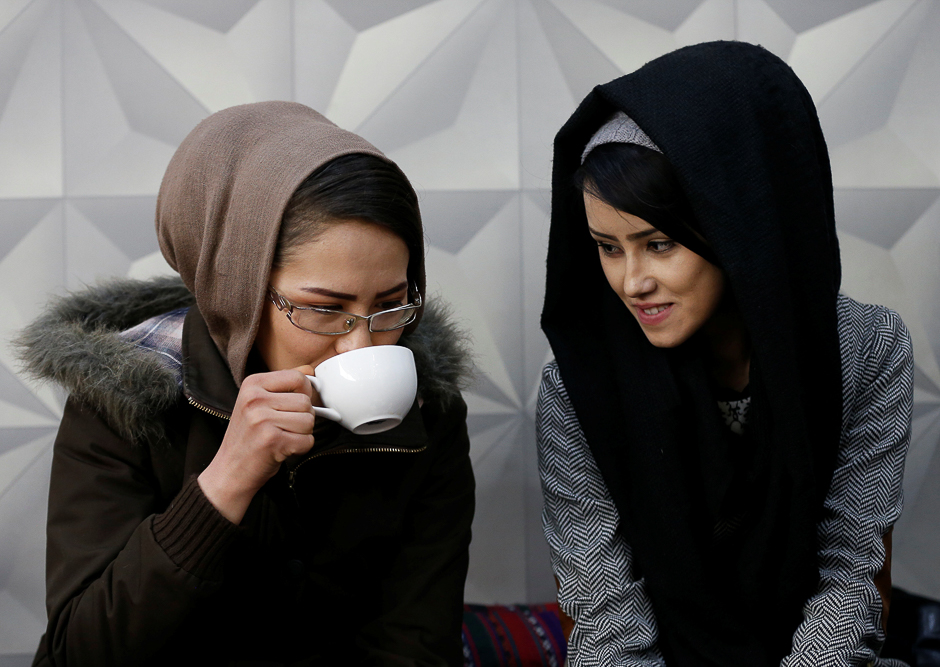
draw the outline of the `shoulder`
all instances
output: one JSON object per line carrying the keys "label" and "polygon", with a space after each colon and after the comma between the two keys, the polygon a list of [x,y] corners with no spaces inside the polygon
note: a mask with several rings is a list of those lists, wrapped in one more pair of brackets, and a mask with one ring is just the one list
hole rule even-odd
{"label": "shoulder", "polygon": [[840,461],[863,460],[883,448],[905,451],[910,437],[910,422],[913,405],[913,350],[909,333],[899,315],[886,307],[861,303],[840,294],[838,305],[839,327],[842,362],[843,390],[842,446],[840,450]]}
{"label": "shoulder", "polygon": [[569,421],[577,421],[572,404],[565,387],[557,361],[553,359],[543,369],[538,398],[538,421],[543,422],[551,419]]}
{"label": "shoulder", "polygon": [[418,394],[424,401],[446,409],[460,397],[460,392],[471,384],[473,373],[473,363],[469,335],[459,327],[448,306],[439,300],[428,300],[421,320],[417,328],[402,337],[400,344],[413,351],[418,377]]}
{"label": "shoulder", "polygon": [[838,330],[843,361],[870,357],[883,358],[899,348],[903,351],[911,349],[910,335],[900,316],[894,311],[884,306],[861,303],[841,293],[837,301]]}
{"label": "shoulder", "polygon": [[541,454],[548,457],[553,456],[569,457],[577,451],[587,451],[587,444],[577,416],[568,396],[556,360],[551,360],[543,370],[536,411],[536,426],[537,444]]}
{"label": "shoulder", "polygon": [[837,311],[844,393],[847,399],[863,387],[872,383],[876,377],[894,374],[897,370],[913,366],[913,350],[910,335],[900,316],[894,311],[884,306],[861,303],[840,293],[837,303]]}
{"label": "shoulder", "polygon": [[25,371],[36,379],[55,382],[67,390],[72,399],[100,414],[111,428],[126,440],[139,444],[162,440],[162,430],[156,423],[164,412],[179,399],[179,366],[175,361],[168,335],[181,321],[182,315],[194,299],[177,278],[161,278],[148,281],[116,280],[54,299],[41,317],[22,330],[14,342]]}

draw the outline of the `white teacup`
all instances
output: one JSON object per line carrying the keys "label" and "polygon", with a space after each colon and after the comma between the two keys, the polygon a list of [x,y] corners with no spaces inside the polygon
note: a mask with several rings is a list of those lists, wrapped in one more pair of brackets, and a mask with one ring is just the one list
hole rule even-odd
{"label": "white teacup", "polygon": [[413,405],[417,389],[417,375],[412,352],[407,348],[396,345],[382,345],[360,348],[334,356],[318,365],[313,376],[307,375],[326,407],[312,406],[316,414],[339,423],[357,435],[371,434],[389,430],[400,424]]}

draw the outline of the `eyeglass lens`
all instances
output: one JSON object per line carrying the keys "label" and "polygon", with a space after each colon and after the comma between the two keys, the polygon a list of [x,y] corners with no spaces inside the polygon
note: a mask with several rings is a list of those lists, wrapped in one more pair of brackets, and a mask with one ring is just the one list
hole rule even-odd
{"label": "eyeglass lens", "polygon": [[[292,316],[294,323],[302,328],[312,331],[327,333],[344,333],[356,326],[356,318],[340,312],[327,312],[323,311],[294,309]],[[406,309],[404,310],[392,310],[379,312],[371,319],[371,327],[373,331],[388,331],[403,327],[412,321],[415,316],[415,309]],[[364,322],[362,326],[368,326]]]}

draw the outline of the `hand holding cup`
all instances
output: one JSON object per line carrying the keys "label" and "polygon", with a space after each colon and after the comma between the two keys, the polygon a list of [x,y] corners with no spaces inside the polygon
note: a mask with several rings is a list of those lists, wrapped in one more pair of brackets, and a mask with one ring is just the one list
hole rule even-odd
{"label": "hand holding cup", "polygon": [[312,448],[314,441],[312,434],[315,418],[311,408],[313,391],[305,375],[312,370],[310,366],[303,366],[296,369],[254,374],[245,378],[239,391],[231,420],[219,449],[209,466],[199,475],[198,481],[203,492],[213,505],[227,518],[234,523],[240,522],[253,496],[277,471],[284,460],[291,456],[304,454]]}

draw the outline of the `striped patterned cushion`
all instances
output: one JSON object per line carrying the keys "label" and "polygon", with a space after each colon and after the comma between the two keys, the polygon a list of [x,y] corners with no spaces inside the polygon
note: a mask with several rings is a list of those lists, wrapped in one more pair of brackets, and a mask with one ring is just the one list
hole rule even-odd
{"label": "striped patterned cushion", "polygon": [[559,620],[557,604],[533,605],[464,605],[463,633],[464,667],[519,667],[540,666],[563,667],[566,653],[566,644]]}

